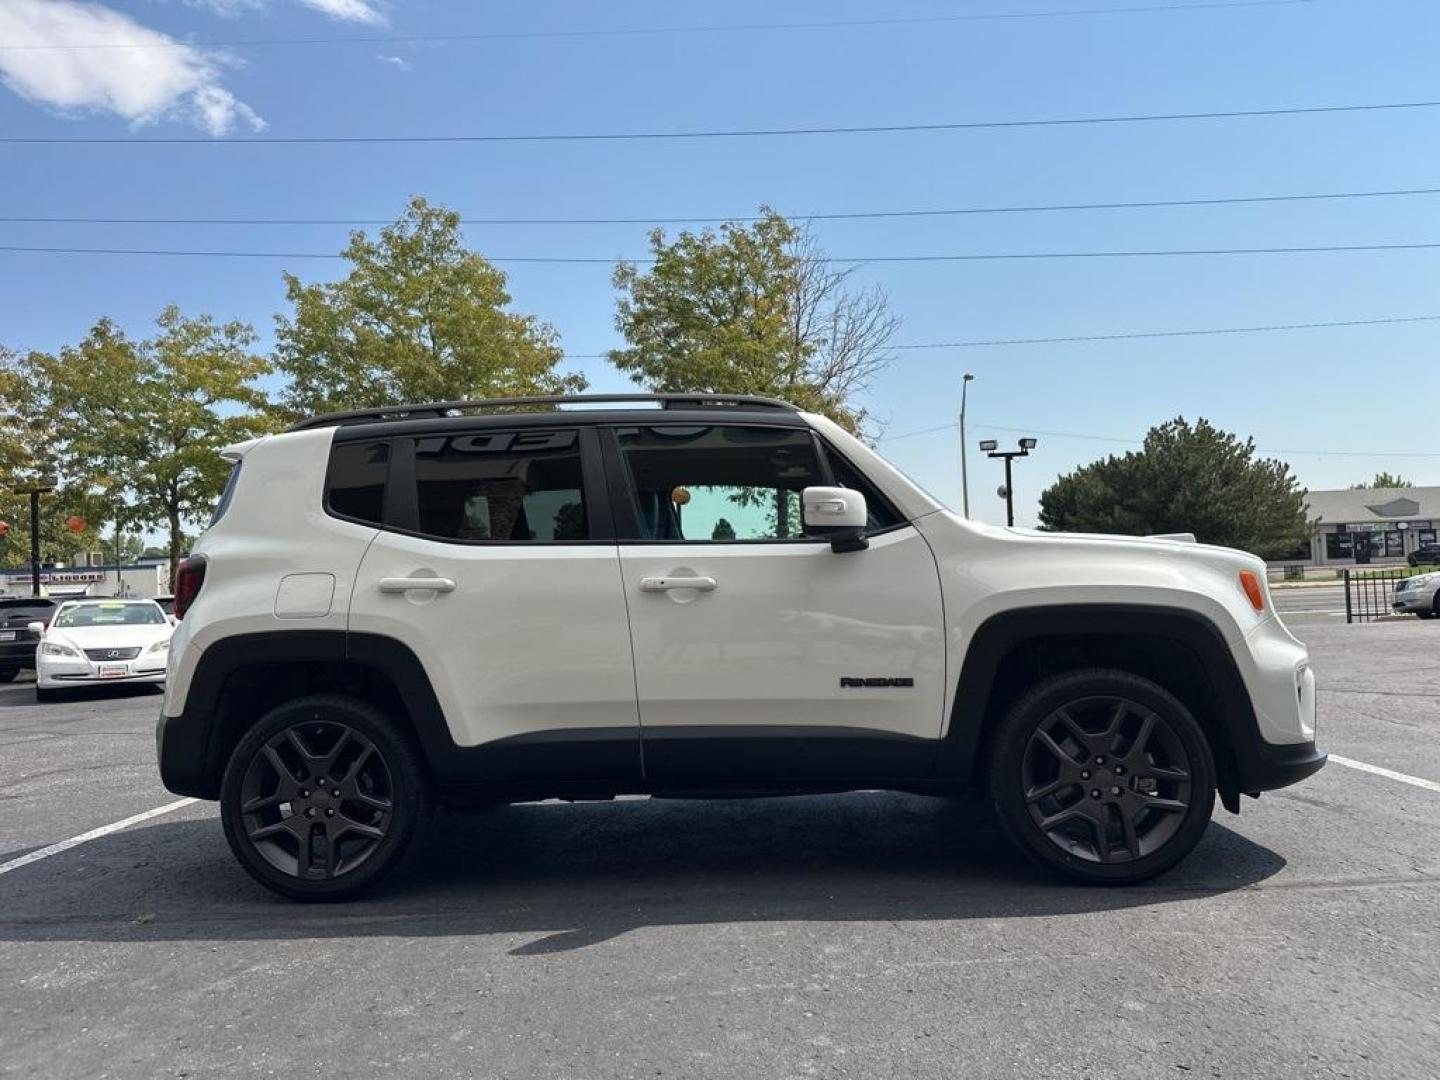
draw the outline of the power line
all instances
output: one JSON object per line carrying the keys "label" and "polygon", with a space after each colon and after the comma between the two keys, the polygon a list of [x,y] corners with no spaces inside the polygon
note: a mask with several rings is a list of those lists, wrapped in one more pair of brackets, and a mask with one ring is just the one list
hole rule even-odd
{"label": "power line", "polygon": [[1335,114],[1424,109],[1440,106],[1440,100],[1403,102],[1086,117],[1070,117],[1017,120],[845,126],[822,126],[783,128],[726,129],[656,132],[555,133],[385,136],[253,136],[227,140],[204,136],[171,136],[140,138],[109,136],[74,137],[0,136],[0,144],[53,145],[200,145],[223,146],[264,145],[416,144],[660,141],[727,138],[902,133],[927,133],[990,129],[1009,129]]}
{"label": "power line", "polygon": [[[1430,315],[1322,322],[1298,323],[1258,326],[1116,333],[1061,337],[990,339],[893,345],[888,348],[898,351],[927,350],[1084,342],[1238,334],[1414,323],[1440,321],[1440,314]],[[567,359],[607,359],[610,353],[585,354],[566,352]]]}
{"label": "power line", "polygon": [[760,23],[501,32],[462,34],[440,34],[250,39],[234,39],[49,43],[0,44],[0,51],[38,51],[189,48],[240,48],[285,46],[342,45],[397,45],[499,41],[602,38],[718,33],[812,30],[909,26],[1153,13],[1178,13],[1224,9],[1275,7],[1305,5],[1313,0],[1216,0],[1186,4],[1149,4],[1064,11],[1031,11],[1023,12]]}
{"label": "power line", "polygon": [[[1169,249],[1101,251],[968,253],[916,255],[883,255],[860,257],[833,257],[826,261],[836,264],[931,263],[982,261],[1079,260],[1203,256],[1224,256],[1321,253],[1351,253],[1430,250],[1440,248],[1440,242],[1198,249]],[[169,249],[0,245],[0,252],[29,253],[268,259],[338,260],[345,258],[344,253]],[[521,264],[588,264],[611,265],[622,262],[634,265],[652,265],[654,260],[616,257],[539,256],[485,256],[492,263]]]}
{"label": "power line", "polygon": [[[799,213],[789,215],[799,220],[820,221],[913,218],[1046,212],[1164,208],[1440,195],[1440,188],[1410,188],[1360,191],[1088,203],[1017,205],[927,209]],[[371,227],[393,224],[393,218],[205,218],[54,216],[0,216],[0,223],[134,225],[273,226],[320,226]],[[462,224],[482,226],[666,225],[748,223],[761,220],[760,215],[732,215],[726,216],[574,218],[494,218],[462,216]]]}
{"label": "power line", "polygon": [[1440,314],[1417,316],[1237,327],[1135,332],[1052,337],[976,340],[897,345],[891,347],[897,350],[922,350],[1087,342],[1239,334],[1427,322],[1440,321]]}
{"label": "power line", "polygon": [[[981,423],[969,424],[972,429],[1020,434],[1038,437],[1070,439],[1136,446],[1143,446],[1143,440],[1119,438],[1083,433],[1051,431],[1026,427],[1022,428]],[[1257,448],[1256,452],[1266,455],[1360,457],[1393,458],[1440,458],[1440,452],[1412,452],[1324,450],[1302,449],[1266,449]],[[949,430],[958,430],[958,421],[933,427],[905,432],[897,435],[881,437],[877,442],[889,442]]]}

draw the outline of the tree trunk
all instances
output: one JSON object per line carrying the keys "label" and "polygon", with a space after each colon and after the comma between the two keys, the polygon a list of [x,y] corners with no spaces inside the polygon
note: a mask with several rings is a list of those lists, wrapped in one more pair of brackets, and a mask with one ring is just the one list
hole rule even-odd
{"label": "tree trunk", "polygon": [[173,592],[177,569],[180,560],[183,535],[181,529],[180,517],[178,507],[172,504],[168,509],[169,543],[169,577],[168,588]]}

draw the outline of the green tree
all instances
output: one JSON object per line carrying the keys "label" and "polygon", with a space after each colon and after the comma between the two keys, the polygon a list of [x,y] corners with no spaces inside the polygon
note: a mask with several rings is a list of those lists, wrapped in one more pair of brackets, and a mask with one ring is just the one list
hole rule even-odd
{"label": "green tree", "polygon": [[280,399],[281,413],[292,419],[324,412],[389,404],[500,396],[569,393],[585,389],[584,377],[554,371],[563,356],[553,329],[532,316],[511,313],[505,274],[463,244],[459,214],[414,198],[403,216],[372,239],[363,232],[354,232],[344,253],[352,268],[342,281],[306,285],[293,275],[284,275],[293,317],[278,317],[275,367],[290,380]]}
{"label": "green tree", "polygon": [[671,242],[659,228],[650,237],[653,265],[643,272],[634,264],[620,263],[612,276],[619,294],[616,325],[629,344],[608,354],[613,364],[639,384],[657,392],[706,392],[776,396],[827,416],[853,432],[863,430],[867,414],[855,399],[890,361],[888,346],[898,326],[882,290],[850,290],[850,270],[834,270],[807,232],[766,207],[754,224],[727,223],[717,232],[682,232]]}
{"label": "green tree", "polygon": [[[31,553],[30,498],[13,490],[46,478],[58,481],[57,489],[40,497],[40,556],[43,563],[69,562],[81,551],[95,550],[98,524],[103,518],[101,506],[83,487],[65,483],[60,474],[55,431],[39,414],[39,397],[24,363],[11,351],[0,347],[0,520],[7,526],[0,534],[0,565],[12,568],[28,566]],[[85,520],[85,527],[78,532],[66,527],[72,517]]]}
{"label": "green tree", "polygon": [[1179,417],[1149,430],[1141,450],[1097,461],[1060,478],[1040,496],[1040,527],[1058,531],[1115,533],[1133,535],[1192,531],[1199,541],[1243,549],[1268,558],[1290,552],[1307,535],[1303,492],[1285,462],[1256,458],[1253,440],[1243,441],[1201,419],[1193,425]]}
{"label": "green tree", "polygon": [[1351,490],[1394,488],[1405,488],[1414,486],[1411,481],[1386,471],[1376,473],[1371,482],[1352,485]]}
{"label": "green tree", "polygon": [[108,319],[101,319],[79,345],[62,349],[58,355],[31,353],[22,364],[32,398],[32,425],[48,428],[56,446],[59,471],[69,485],[83,491],[100,516],[127,529],[158,528],[166,531],[172,575],[185,543],[184,524],[205,518],[222,488],[230,467],[217,456],[222,447],[265,431],[266,398],[254,382],[270,369],[264,358],[251,352],[256,336],[250,326],[237,322],[218,324],[207,315],[189,319],[171,305],[157,319],[158,333],[151,340],[131,341]]}

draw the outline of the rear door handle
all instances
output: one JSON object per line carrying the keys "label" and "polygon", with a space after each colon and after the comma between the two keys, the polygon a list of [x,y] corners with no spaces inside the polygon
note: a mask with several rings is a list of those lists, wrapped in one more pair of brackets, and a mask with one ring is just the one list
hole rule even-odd
{"label": "rear door handle", "polygon": [[378,580],[378,588],[382,593],[395,594],[413,591],[428,591],[440,593],[454,592],[458,584],[452,579],[437,577],[389,577]]}
{"label": "rear door handle", "polygon": [[691,589],[703,592],[714,591],[717,587],[716,578],[705,576],[690,576],[686,577],[643,577],[640,582],[641,592],[661,592],[684,589]]}

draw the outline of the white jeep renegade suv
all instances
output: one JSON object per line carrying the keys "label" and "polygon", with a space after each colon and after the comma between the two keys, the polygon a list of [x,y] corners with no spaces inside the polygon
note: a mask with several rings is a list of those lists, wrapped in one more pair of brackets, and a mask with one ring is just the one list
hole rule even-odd
{"label": "white jeep renegade suv", "polygon": [[1009,835],[1030,857],[1083,882],[1133,883],[1171,867],[1197,844],[1218,794],[1224,805],[1310,776],[1326,761],[1314,743],[1314,687],[1306,650],[1275,616],[1258,558],[1180,540],[1049,534],[985,526],[957,518],[834,423],[774,400],[693,394],[406,405],[324,417],[226,451],[235,468],[213,522],[176,578],[176,629],[157,739],[161,775],[172,792],[220,800],[225,834],[240,863],[263,884],[292,897],[332,900],[372,884],[411,849],[431,806],[637,794],[728,797],[879,788],[942,795],[981,785]]}

